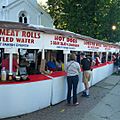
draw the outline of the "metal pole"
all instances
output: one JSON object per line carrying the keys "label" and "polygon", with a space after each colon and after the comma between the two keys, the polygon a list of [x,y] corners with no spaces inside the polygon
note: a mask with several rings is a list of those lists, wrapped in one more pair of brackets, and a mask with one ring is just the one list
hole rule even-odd
{"label": "metal pole", "polygon": [[9,73],[12,73],[12,68],[13,60],[12,62],[13,57],[13,53],[8,54],[10,55],[9,58]]}

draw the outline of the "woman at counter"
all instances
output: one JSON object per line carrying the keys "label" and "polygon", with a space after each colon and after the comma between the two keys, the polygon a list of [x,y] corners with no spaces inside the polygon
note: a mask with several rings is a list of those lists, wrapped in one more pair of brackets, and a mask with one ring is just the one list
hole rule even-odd
{"label": "woman at counter", "polygon": [[70,105],[71,103],[71,93],[73,87],[73,103],[74,105],[78,105],[79,103],[77,101],[77,89],[79,78],[79,76],[78,76],[80,72],[80,66],[78,62],[76,62],[76,55],[72,53],[70,56],[70,60],[67,64],[65,68],[65,70],[67,73],[67,83],[68,87],[67,98],[67,104]]}

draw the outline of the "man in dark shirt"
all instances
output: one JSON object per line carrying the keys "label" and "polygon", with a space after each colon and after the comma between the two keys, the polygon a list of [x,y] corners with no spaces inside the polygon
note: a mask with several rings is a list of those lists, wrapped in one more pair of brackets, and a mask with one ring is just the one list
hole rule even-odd
{"label": "man in dark shirt", "polygon": [[85,88],[85,89],[82,96],[87,97],[89,97],[89,83],[88,82],[90,81],[91,73],[91,68],[92,60],[90,58],[86,57],[84,53],[81,54],[81,60],[82,58],[81,62],[81,66],[83,71],[83,81]]}
{"label": "man in dark shirt", "polygon": [[117,75],[119,71],[119,69],[118,71],[119,65],[119,54],[116,54],[116,56],[114,60],[114,71]]}

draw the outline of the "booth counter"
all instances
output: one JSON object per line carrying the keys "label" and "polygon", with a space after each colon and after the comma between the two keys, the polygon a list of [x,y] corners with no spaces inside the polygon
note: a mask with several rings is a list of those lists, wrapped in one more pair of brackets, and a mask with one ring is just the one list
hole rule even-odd
{"label": "booth counter", "polygon": [[113,66],[114,68],[113,62],[109,62],[101,64],[99,66],[95,66],[93,67],[92,78],[91,85],[93,85],[97,83],[107,77],[113,73]]}
{"label": "booth counter", "polygon": [[0,119],[19,115],[29,113],[46,107],[50,105],[51,96],[51,92],[52,80],[48,77],[44,75],[31,75],[29,76],[30,80],[29,81],[15,82],[0,82],[0,115]]}
{"label": "booth counter", "polygon": [[[57,72],[53,72],[53,73],[49,75],[52,79],[52,92],[51,95],[52,93],[51,97],[52,96],[51,100],[51,104],[54,105],[66,99],[67,95],[67,81],[66,72],[62,71],[55,71]],[[79,93],[84,90],[84,86],[82,82],[82,71],[79,76],[79,81],[77,91],[77,93]]]}
{"label": "booth counter", "polygon": [[67,91],[67,85],[66,76],[66,72],[62,71],[57,71],[59,72],[55,72],[49,75],[52,77],[52,91],[51,95],[52,93],[51,97],[52,96],[51,100],[51,104],[53,105],[58,103],[66,99]]}
{"label": "booth counter", "polygon": [[[37,75],[29,75],[29,79],[31,80],[26,81],[14,82],[16,81],[6,82],[0,82],[0,107],[0,118],[5,118],[15,116],[32,112],[46,107],[52,105],[50,104],[54,105],[66,99],[67,93],[67,87],[66,72],[62,71],[56,71],[51,74],[47,75],[41,75],[43,74]],[[94,66],[93,68],[91,80],[90,79],[89,85],[91,86],[102,80],[106,77],[113,73],[113,64],[112,62],[108,62],[108,63],[101,64],[98,66]],[[81,72],[79,76],[78,90],[76,91],[79,93],[84,90],[84,86],[82,82],[82,80],[83,72]]]}

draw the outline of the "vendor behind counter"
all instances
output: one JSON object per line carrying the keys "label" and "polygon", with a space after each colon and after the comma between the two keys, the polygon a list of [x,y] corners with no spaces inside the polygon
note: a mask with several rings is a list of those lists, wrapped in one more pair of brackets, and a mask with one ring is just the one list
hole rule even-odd
{"label": "vendor behind counter", "polygon": [[47,69],[54,72],[55,70],[56,72],[56,67],[57,69],[55,60],[51,59],[53,60],[48,61],[46,64]]}
{"label": "vendor behind counter", "polygon": [[[24,67],[24,71],[27,73],[24,74],[27,74],[28,69],[29,71],[29,67],[30,65],[28,61],[26,61],[26,58],[21,58],[21,60],[19,66],[19,73]],[[20,72],[20,74],[21,74],[21,73]]]}
{"label": "vendor behind counter", "polygon": [[[4,59],[2,59],[2,68],[5,67],[5,69],[8,75],[9,71],[9,55],[7,55],[7,57],[6,55]],[[17,55],[13,55],[13,59],[12,63],[13,61],[12,68],[13,74],[15,75],[17,71],[18,67],[17,59]]]}

